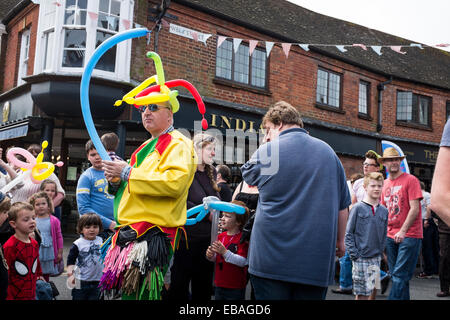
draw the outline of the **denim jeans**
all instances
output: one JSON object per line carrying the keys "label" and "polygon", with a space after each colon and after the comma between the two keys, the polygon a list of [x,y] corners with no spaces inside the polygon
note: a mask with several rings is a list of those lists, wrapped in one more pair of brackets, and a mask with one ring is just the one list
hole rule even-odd
{"label": "denim jeans", "polygon": [[389,269],[392,278],[392,285],[388,299],[391,300],[410,300],[409,280],[411,279],[414,273],[417,263],[421,247],[421,239],[415,238],[406,238],[400,243],[396,243],[392,238],[387,238],[387,242],[386,245]]}
{"label": "denim jeans", "polygon": [[[346,290],[348,289],[352,289],[352,263],[350,257],[346,251],[344,256],[339,259],[340,266],[339,279],[339,285],[341,289]],[[384,279],[387,275],[384,271],[380,269],[380,280]]]}
{"label": "denim jeans", "polygon": [[344,255],[339,260],[340,265],[339,280],[339,284],[341,289],[345,290],[352,289],[352,263],[349,255],[347,251],[346,251]]}
{"label": "denim jeans", "polygon": [[327,287],[321,287],[310,285],[282,281],[260,277],[250,274],[250,279],[255,292],[255,299],[258,300],[325,300],[327,291]]}
{"label": "denim jeans", "polygon": [[72,291],[72,296],[73,300],[99,300],[100,296],[100,288],[98,287],[99,283],[98,281],[80,281],[80,289],[75,289],[75,287]]}

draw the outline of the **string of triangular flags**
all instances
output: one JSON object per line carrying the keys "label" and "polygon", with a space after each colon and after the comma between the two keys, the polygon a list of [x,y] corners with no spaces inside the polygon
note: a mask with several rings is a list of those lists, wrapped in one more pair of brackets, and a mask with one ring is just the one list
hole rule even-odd
{"label": "string of triangular flags", "polygon": [[[426,47],[434,47],[443,48],[450,47],[450,43],[437,44],[432,46],[416,43],[412,43],[408,45],[390,45],[367,45],[359,43],[345,44],[306,43],[294,43],[276,42],[260,40],[250,39],[233,38],[233,37],[204,33],[168,22],[164,19],[162,19],[162,28],[168,28],[170,33],[185,37],[197,41],[204,43],[205,47],[207,45],[206,41],[212,36],[217,36],[217,49],[221,46],[225,40],[232,39],[233,45],[233,51],[237,52],[242,41],[248,41],[249,45],[249,55],[252,55],[259,42],[265,43],[267,57],[269,57],[271,51],[275,44],[280,44],[287,59],[292,46],[293,45],[297,45],[305,51],[310,51],[309,46],[320,47],[336,47],[340,52],[345,53],[348,47],[358,47],[366,51],[370,48],[380,56],[382,55],[381,48],[388,48],[400,54],[406,54],[406,52],[401,49],[407,47],[416,47],[423,49]],[[137,28],[141,28],[144,26],[126,19],[120,19],[125,30],[127,30],[131,27]],[[91,23],[97,23],[98,15],[97,13],[88,11],[88,16],[90,17]],[[105,16],[109,26],[113,27],[116,17],[112,16]],[[63,5],[58,1],[54,1],[53,4],[59,6]],[[41,0],[32,0],[32,3],[39,4]]]}
{"label": "string of triangular flags", "polygon": [[394,51],[401,54],[406,54],[406,52],[401,49],[405,47],[416,47],[423,49],[426,47],[450,47],[450,44],[444,43],[432,46],[416,43],[412,43],[408,45],[367,45],[358,43],[350,44],[335,44],[313,43],[290,43],[266,41],[262,40],[236,38],[227,36],[209,34],[197,31],[171,23],[170,24],[166,22],[164,26],[169,28],[169,32],[175,34],[198,41],[202,42],[206,45],[206,40],[213,36],[217,36],[217,49],[221,46],[226,39],[231,39],[233,43],[233,49],[236,54],[242,41],[247,41],[249,45],[249,55],[252,55],[259,42],[265,43],[267,57],[269,57],[271,51],[275,44],[280,44],[287,59],[292,46],[293,45],[297,45],[305,51],[310,51],[309,46],[321,47],[336,47],[339,51],[345,53],[348,49],[345,47],[357,47],[367,51],[369,47],[380,56],[382,55],[381,48],[389,48]]}

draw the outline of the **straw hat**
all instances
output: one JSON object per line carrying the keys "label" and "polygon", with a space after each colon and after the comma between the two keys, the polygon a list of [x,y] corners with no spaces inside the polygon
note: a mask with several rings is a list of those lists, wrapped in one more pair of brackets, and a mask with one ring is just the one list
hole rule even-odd
{"label": "straw hat", "polygon": [[403,160],[405,157],[406,156],[401,156],[398,151],[394,148],[392,147],[388,147],[390,148],[386,148],[383,152],[383,156],[378,159],[378,160],[382,162],[387,159],[399,159]]}

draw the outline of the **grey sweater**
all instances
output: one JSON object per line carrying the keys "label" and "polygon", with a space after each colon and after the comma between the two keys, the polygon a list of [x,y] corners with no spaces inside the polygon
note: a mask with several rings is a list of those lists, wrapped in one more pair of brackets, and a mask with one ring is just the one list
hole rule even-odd
{"label": "grey sweater", "polygon": [[382,254],[386,244],[387,231],[388,213],[388,209],[381,204],[374,208],[370,204],[363,202],[359,202],[352,207],[347,225],[345,237],[345,246],[351,260],[355,260],[361,257],[366,258],[371,258]]}

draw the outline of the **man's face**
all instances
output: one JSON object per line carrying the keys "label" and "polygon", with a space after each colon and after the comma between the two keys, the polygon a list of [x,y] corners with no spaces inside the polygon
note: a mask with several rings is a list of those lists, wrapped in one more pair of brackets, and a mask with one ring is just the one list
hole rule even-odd
{"label": "man's face", "polygon": [[363,163],[363,172],[365,176],[368,173],[374,172],[378,172],[379,170],[379,166],[376,161],[375,159],[368,158],[367,157]]}
{"label": "man's face", "polygon": [[283,124],[276,125],[268,121],[266,121],[264,125],[265,132],[265,136],[264,137],[263,142],[269,142],[278,138],[280,131],[279,131],[282,125]]}
{"label": "man's face", "polygon": [[383,186],[383,182],[378,180],[370,179],[368,184],[365,188],[367,194],[370,198],[374,199],[378,199],[380,198]]}
{"label": "man's face", "polygon": [[386,159],[383,161],[383,165],[385,166],[388,173],[392,175],[393,173],[393,175],[397,174],[400,170],[400,166],[402,159],[400,158],[394,158],[390,159]]}
{"label": "man's face", "polygon": [[141,112],[142,122],[144,127],[152,136],[160,133],[164,130],[171,124],[172,118],[172,112],[162,104],[155,104],[158,106],[157,110],[153,111],[150,110],[150,107],[146,107],[144,112]]}
{"label": "man's face", "polygon": [[98,170],[102,170],[102,160],[96,149],[91,149],[88,153],[87,157],[93,167]]}

